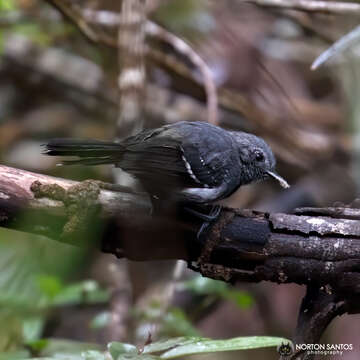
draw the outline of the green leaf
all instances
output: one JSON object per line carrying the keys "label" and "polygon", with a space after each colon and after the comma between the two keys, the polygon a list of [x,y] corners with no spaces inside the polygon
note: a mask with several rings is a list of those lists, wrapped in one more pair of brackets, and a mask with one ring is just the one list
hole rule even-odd
{"label": "green leaf", "polygon": [[49,239],[41,237],[8,230],[1,228],[0,231],[0,308],[13,309],[17,314],[38,311],[48,305],[47,297],[42,287],[44,284],[39,283],[39,279],[49,277],[55,277],[59,279],[60,283],[67,275],[72,273],[77,267],[78,269],[83,257],[84,252],[74,247],[58,243]]}
{"label": "green leaf", "polygon": [[99,329],[103,328],[109,324],[110,320],[110,312],[106,311],[102,311],[104,312],[101,312],[94,317],[90,323],[90,328],[95,329]]}
{"label": "green leaf", "polygon": [[277,346],[283,342],[287,342],[288,340],[283,338],[275,337],[267,337],[255,336],[253,337],[241,337],[225,340],[209,340],[207,339],[198,341],[194,343],[181,346],[179,346],[166,352],[159,357],[162,359],[168,359],[195,354],[215,352],[229,351],[251,349],[268,347]]}
{"label": "green leaf", "polygon": [[118,342],[112,342],[108,344],[108,349],[113,359],[118,359],[119,356],[123,354],[127,354],[134,355],[138,353],[136,346],[129,344]]}
{"label": "green leaf", "polygon": [[48,347],[48,340],[46,339],[38,339],[40,340],[33,341],[27,344],[27,345],[31,347],[32,350],[37,352],[38,353],[39,353],[46,348],[47,345]]}
{"label": "green leaf", "polygon": [[154,342],[144,347],[143,353],[151,353],[160,352],[177,346],[189,344],[194,342],[203,340],[203,338],[197,337],[176,337],[178,338],[173,338],[165,340]]}
{"label": "green leaf", "polygon": [[254,305],[254,300],[252,296],[246,292],[240,291],[234,290],[236,291],[228,291],[224,296],[224,298],[229,300],[235,303],[238,307],[242,309],[246,309]]}
{"label": "green leaf", "polygon": [[38,276],[37,281],[38,285],[40,289],[48,298],[53,299],[56,295],[60,293],[63,287],[63,285],[61,281],[58,277],[50,275],[48,275],[42,274]]}
{"label": "green leaf", "polygon": [[74,341],[57,339],[47,339],[46,347],[42,349],[41,354],[43,356],[64,356],[75,355],[81,357],[82,352],[86,352],[90,350],[100,351],[101,347],[97,344]]}
{"label": "green leaf", "polygon": [[16,5],[14,0],[1,0],[0,3],[0,11],[11,11],[16,10]]}
{"label": "green leaf", "polygon": [[[103,352],[92,350],[87,351],[83,352],[79,354],[57,353],[52,356],[43,357],[31,358],[14,358],[14,360],[24,360],[28,359],[31,360],[110,360]],[[6,358],[6,360],[12,360],[12,358]],[[5,357],[4,359],[0,358],[0,360],[5,360]]]}
{"label": "green leaf", "polygon": [[105,354],[102,352],[97,351],[93,350],[89,350],[82,353],[81,355],[84,360],[110,360],[108,359],[107,359]]}
{"label": "green leaf", "polygon": [[205,295],[212,295],[220,297],[220,298],[232,301],[241,308],[247,308],[253,305],[253,299],[251,295],[246,292],[237,290],[225,283],[221,281],[211,279],[200,276],[198,276],[184,283],[184,287],[198,294]]}
{"label": "green leaf", "polygon": [[31,343],[36,341],[39,340],[42,334],[45,323],[45,319],[44,316],[32,316],[34,317],[25,318],[24,322],[23,323],[23,336],[24,342],[30,345]]}
{"label": "green leaf", "polygon": [[179,308],[171,308],[168,313],[165,317],[164,322],[164,327],[163,331],[168,332],[175,334],[189,336],[197,336],[200,334],[197,330],[192,324],[183,311]]}
{"label": "green leaf", "polygon": [[0,353],[17,349],[25,342],[35,340],[42,335],[42,319],[46,316],[49,305],[49,298],[40,287],[38,279],[45,275],[64,279],[81,265],[84,252],[74,247],[58,243],[46,238],[0,228]]}
{"label": "green leaf", "polygon": [[160,360],[160,357],[151,355],[136,354],[130,355],[132,354],[125,354],[121,355],[120,356],[113,360]]}
{"label": "green leaf", "polygon": [[21,351],[8,352],[0,353],[0,360],[19,360],[28,359],[30,355],[29,351],[25,350],[19,350]]}
{"label": "green leaf", "polygon": [[100,289],[98,285],[95,281],[91,280],[86,280],[79,283],[70,285],[63,288],[54,298],[52,302],[53,305],[73,305],[87,303],[101,303],[105,302],[109,300],[109,292],[106,290]]}
{"label": "green leaf", "polygon": [[57,354],[56,356],[50,357],[42,357],[32,358],[20,359],[23,360],[84,360],[84,358],[79,355],[63,354]]}
{"label": "green leaf", "polygon": [[51,37],[50,37],[48,32],[44,31],[39,24],[34,22],[35,23],[19,23],[13,26],[12,29],[13,32],[27,37],[28,38],[38,45],[43,46],[49,46],[51,42]]}
{"label": "green leaf", "polygon": [[200,276],[197,276],[184,283],[184,287],[198,294],[204,295],[213,294],[221,295],[225,293],[226,292],[228,287],[226,283],[221,281],[215,280]]}

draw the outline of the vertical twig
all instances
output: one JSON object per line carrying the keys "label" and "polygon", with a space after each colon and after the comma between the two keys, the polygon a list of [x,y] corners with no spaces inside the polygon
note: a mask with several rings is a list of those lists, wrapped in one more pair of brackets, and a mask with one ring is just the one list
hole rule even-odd
{"label": "vertical twig", "polygon": [[319,68],[322,64],[329,60],[330,58],[343,52],[359,41],[360,37],[360,26],[357,27],[342,37],[338,40],[329,48],[320,54],[314,61],[311,66],[311,70],[315,70]]}
{"label": "vertical twig", "polygon": [[143,128],[144,116],[143,112],[144,108],[145,82],[146,78],[144,60],[145,47],[144,42],[145,40],[146,0],[123,0],[122,2],[119,26],[118,35],[119,76],[118,83],[120,95],[119,102],[119,116],[118,116],[116,137],[119,139],[138,132]]}
{"label": "vertical twig", "polygon": [[215,84],[211,70],[207,64],[197,52],[193,50],[191,46],[187,42],[153,22],[148,21],[146,24],[146,31],[148,35],[155,37],[171,45],[180,53],[188,58],[196,67],[202,75],[204,87],[207,98],[208,118],[208,122],[214,124],[218,124],[218,105],[216,84]]}
{"label": "vertical twig", "polygon": [[[121,5],[120,21],[118,27],[118,43],[119,75],[118,79],[119,93],[119,111],[115,137],[118,140],[141,131],[144,123],[144,106],[145,84],[146,78],[144,61],[145,43],[146,0],[122,0]],[[111,300],[111,322],[108,329],[112,335],[112,339],[123,340],[129,325],[129,308],[133,300],[130,295],[132,279],[128,271],[130,264],[123,261],[114,266],[115,272],[122,271],[123,283],[116,283],[112,291]],[[115,169],[119,171],[114,173],[117,183],[126,184],[132,183],[131,177],[119,169]],[[124,283],[128,284],[125,292],[124,290]]]}
{"label": "vertical twig", "polygon": [[[335,293],[333,293],[325,287],[321,288],[317,285],[308,285],[305,297],[303,299],[299,312],[296,330],[294,337],[294,343],[299,344],[317,344],[329,323],[337,316],[342,315],[346,310],[346,303]],[[295,353],[291,359],[298,360],[304,359],[309,360],[314,359],[314,355],[309,354],[305,351],[300,351]]]}

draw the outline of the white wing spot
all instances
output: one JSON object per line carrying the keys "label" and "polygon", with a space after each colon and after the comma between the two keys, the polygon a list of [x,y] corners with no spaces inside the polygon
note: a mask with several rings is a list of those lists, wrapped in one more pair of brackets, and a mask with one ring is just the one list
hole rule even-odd
{"label": "white wing spot", "polygon": [[192,169],[190,164],[186,159],[184,155],[182,155],[182,160],[183,160],[188,173],[192,179],[196,181],[198,183],[203,185],[204,187],[209,188],[209,185],[201,183],[201,182],[195,175]]}

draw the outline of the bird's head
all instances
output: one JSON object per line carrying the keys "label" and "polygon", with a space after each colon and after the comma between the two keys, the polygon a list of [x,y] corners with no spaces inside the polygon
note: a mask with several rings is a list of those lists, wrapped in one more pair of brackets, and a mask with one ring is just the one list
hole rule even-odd
{"label": "bird's head", "polygon": [[276,173],[275,169],[276,165],[276,159],[269,145],[262,139],[254,135],[242,132],[230,132],[234,137],[238,150],[240,163],[242,170],[242,175],[244,178],[244,184],[259,181],[271,177],[277,180],[282,187],[286,188],[290,187],[286,180]]}

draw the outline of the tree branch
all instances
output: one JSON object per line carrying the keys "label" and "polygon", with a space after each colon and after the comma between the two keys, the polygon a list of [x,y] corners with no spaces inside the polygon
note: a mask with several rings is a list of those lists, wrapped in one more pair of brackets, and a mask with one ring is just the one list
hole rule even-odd
{"label": "tree branch", "polygon": [[119,71],[118,83],[119,89],[119,114],[117,122],[117,138],[120,139],[140,132],[143,128],[144,118],[144,102],[146,79],[146,74],[144,61],[145,53],[145,40],[146,4],[146,0],[121,0],[121,11],[119,17],[118,36],[117,43],[118,49]]}
{"label": "tree branch", "polygon": [[259,6],[268,7],[278,8],[311,12],[317,12],[335,14],[347,14],[358,15],[360,12],[360,4],[353,2],[343,2],[329,1],[307,0],[246,0],[246,2],[250,2]]}
{"label": "tree branch", "polygon": [[[294,282],[300,284],[328,284],[334,287],[351,288],[348,279],[349,273],[358,274],[360,267],[360,210],[340,207],[336,208],[312,209],[313,208],[300,209],[294,215],[278,213],[270,214],[244,210],[223,209],[222,215],[228,217],[229,213],[231,220],[223,222],[221,228],[217,230],[218,244],[211,255],[210,262],[235,270],[233,280],[237,279],[255,282],[267,280],[279,283]],[[144,195],[101,190],[98,200],[102,210],[99,216],[104,224],[103,245],[107,245],[107,251],[117,254],[120,247],[124,256],[137,260],[143,260],[176,258],[196,261],[207,239],[197,239],[195,235],[199,224],[187,220],[161,219],[150,216],[150,204]],[[71,181],[33,173],[0,165],[0,225],[2,226],[58,238],[61,231],[60,225],[66,221],[66,207],[61,201],[47,198],[36,198],[33,191],[36,180],[44,185],[55,184],[66,190],[79,183]],[[21,222],[21,213],[30,211],[33,217],[31,223]],[[51,228],[52,224],[45,215],[61,219],[56,228]],[[42,217],[35,217],[36,213],[42,213]],[[131,233],[131,239],[127,239],[126,235]],[[157,250],[154,241],[160,244]],[[360,292],[357,286],[352,290]],[[133,247],[133,242],[137,242],[137,247]]]}
{"label": "tree branch", "polygon": [[[101,189],[96,204],[101,206],[101,211],[96,216],[101,225],[102,232],[93,231],[93,227],[88,228],[88,233],[96,234],[92,244],[105,252],[135,260],[182,259],[199,266],[194,268],[206,276],[232,282],[238,281],[259,282],[264,280],[279,283],[289,283],[306,284],[309,288],[300,311],[295,341],[309,343],[317,342],[326,327],[334,317],[345,312],[358,313],[360,300],[360,210],[346,207],[328,208],[300,208],[293,215],[278,213],[270,214],[246,210],[223,209],[220,217],[204,237],[197,238],[196,234],[199,224],[190,219],[158,218],[150,215],[150,203],[144,194],[131,194]],[[79,183],[0,165],[0,226],[43,235],[62,241],[68,241],[62,234],[68,215],[66,202],[59,201],[60,193],[79,187]],[[49,198],[39,197],[38,189],[41,184],[49,187],[57,185]],[[210,239],[216,245],[212,252],[204,255],[203,250]],[[70,243],[80,246],[89,246],[75,237]],[[204,260],[207,264],[199,264],[199,258]]]}

